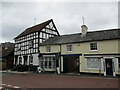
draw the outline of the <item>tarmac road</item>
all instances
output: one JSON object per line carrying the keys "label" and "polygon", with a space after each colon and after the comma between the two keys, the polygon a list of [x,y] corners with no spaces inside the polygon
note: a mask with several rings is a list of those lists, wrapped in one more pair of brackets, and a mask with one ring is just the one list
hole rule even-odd
{"label": "tarmac road", "polygon": [[17,86],[23,88],[118,88],[118,78],[110,78],[94,77],[78,76],[72,76],[56,75],[52,75],[36,74],[26,74],[22,75],[16,74],[14,75],[3,75],[2,78],[3,81],[2,82],[3,84]]}

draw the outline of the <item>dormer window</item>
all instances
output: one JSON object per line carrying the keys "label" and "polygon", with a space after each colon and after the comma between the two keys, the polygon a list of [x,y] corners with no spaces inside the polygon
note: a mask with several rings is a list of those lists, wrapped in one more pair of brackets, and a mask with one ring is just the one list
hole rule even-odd
{"label": "dormer window", "polygon": [[97,43],[90,43],[90,51],[97,51],[98,50]]}

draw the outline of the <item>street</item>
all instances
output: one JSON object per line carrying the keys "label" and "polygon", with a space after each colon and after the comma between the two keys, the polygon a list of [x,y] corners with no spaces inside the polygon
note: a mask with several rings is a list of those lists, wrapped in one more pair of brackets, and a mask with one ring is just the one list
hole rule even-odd
{"label": "street", "polygon": [[24,75],[17,74],[14,74],[10,75],[3,75],[2,78],[2,87],[8,86],[6,87],[12,86],[16,88],[118,88],[118,78],[111,78],[95,77],[79,76],[70,76],[60,75],[56,75],[40,74],[22,74]]}

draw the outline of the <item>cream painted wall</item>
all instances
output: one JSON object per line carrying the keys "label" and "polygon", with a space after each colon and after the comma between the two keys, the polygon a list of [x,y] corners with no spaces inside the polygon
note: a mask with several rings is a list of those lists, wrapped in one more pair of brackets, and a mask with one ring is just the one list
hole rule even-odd
{"label": "cream painted wall", "polygon": [[[75,54],[80,53],[80,44],[78,43],[74,43],[76,44],[63,44],[61,47],[61,54]],[[67,51],[67,45],[73,45],[72,48],[74,50],[70,51]]]}
{"label": "cream painted wall", "polygon": [[62,49],[61,54],[75,54],[79,53],[88,54],[107,54],[114,53],[118,53],[118,40],[107,40],[105,41],[96,41],[98,45],[98,51],[90,51],[90,44],[91,42],[78,43],[72,44],[73,46],[73,51],[69,52],[66,50],[66,47],[68,46],[65,46],[70,44],[64,44],[62,45]]}
{"label": "cream painted wall", "polygon": [[[97,42],[98,46],[98,51],[90,51],[90,42],[77,43],[71,44],[62,44],[61,47],[61,54],[78,54],[82,53],[83,56],[80,56],[80,72],[84,72],[95,73],[99,73],[99,70],[95,70],[87,69],[86,68],[85,64],[86,65],[84,54],[111,54],[120,53],[120,48],[118,52],[118,47],[120,44],[120,40],[106,40],[104,41],[94,41]],[[40,52],[43,53],[51,53],[60,52],[60,45],[51,45],[51,52],[46,52],[46,46],[40,46]],[[73,51],[68,52],[66,48],[68,47],[65,45],[73,45]],[[118,74],[119,73],[120,75],[120,72],[117,71],[117,64],[116,60],[114,60],[116,73]],[[62,65],[63,61],[63,59],[61,56],[61,71],[63,71],[63,63]],[[101,73],[105,72],[103,71],[103,69]]]}
{"label": "cream painted wall", "polygon": [[[118,51],[118,47],[119,43],[118,45],[118,40],[107,40],[103,41],[94,41],[97,42],[98,46],[98,51],[90,51],[90,42],[76,43],[70,44],[62,44],[61,47],[61,54],[75,54],[79,53],[88,54],[105,54],[116,53],[120,53]],[[60,52],[60,45],[51,45],[51,52],[50,53]],[[40,46],[40,52],[43,53],[48,53],[50,52],[46,52],[46,46]],[[66,50],[67,46],[65,45],[73,45],[73,51],[67,51],[67,48]],[[120,44],[120,39],[119,42]]]}
{"label": "cream painted wall", "polygon": [[43,53],[56,53],[60,52],[60,45],[50,45],[51,47],[51,52],[46,52],[46,46],[40,46],[40,52]]}

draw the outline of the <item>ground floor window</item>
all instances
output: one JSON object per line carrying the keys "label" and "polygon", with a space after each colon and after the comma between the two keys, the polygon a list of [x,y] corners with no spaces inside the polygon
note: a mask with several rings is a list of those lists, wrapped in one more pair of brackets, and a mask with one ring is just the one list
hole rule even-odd
{"label": "ground floor window", "polygon": [[22,57],[19,57],[19,63],[21,66],[22,62]]}
{"label": "ground floor window", "polygon": [[54,69],[55,67],[55,57],[42,57],[40,60],[40,64],[41,68],[50,69]]}
{"label": "ground floor window", "polygon": [[86,59],[86,63],[87,69],[101,69],[101,58],[97,57],[87,57]]}

